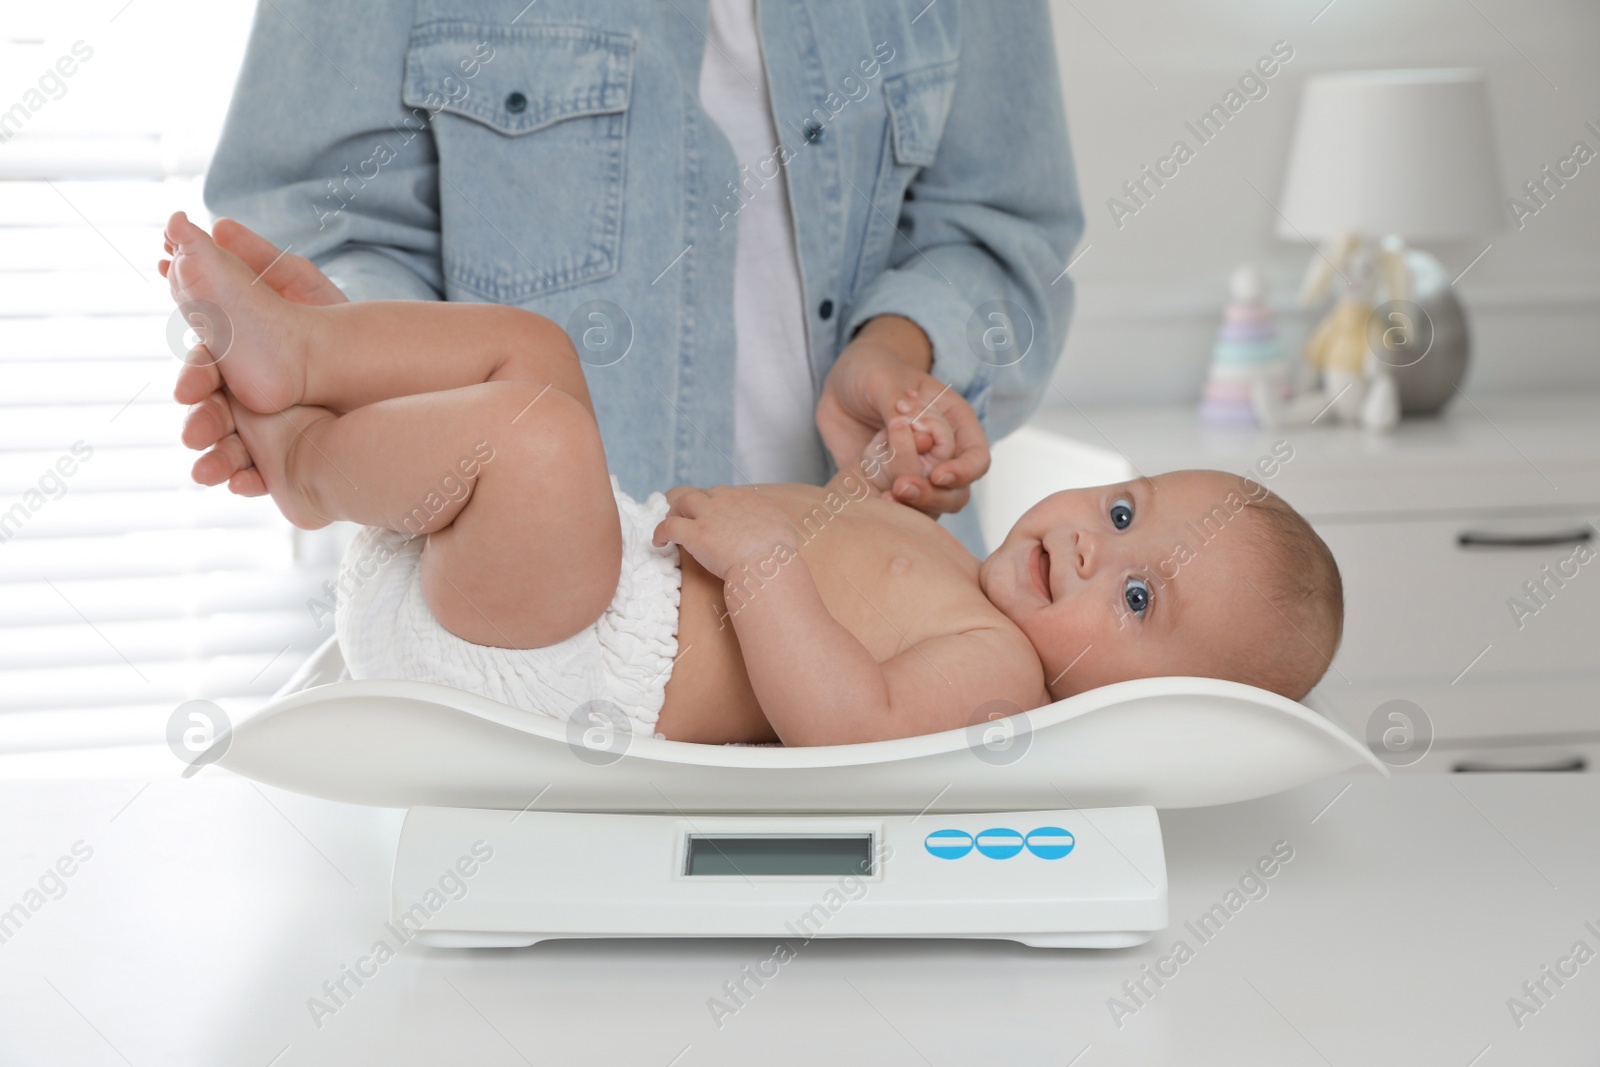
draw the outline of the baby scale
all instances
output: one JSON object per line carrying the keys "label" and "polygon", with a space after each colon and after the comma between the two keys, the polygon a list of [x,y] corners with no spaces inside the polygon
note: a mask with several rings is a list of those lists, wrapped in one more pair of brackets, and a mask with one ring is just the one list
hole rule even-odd
{"label": "baby scale", "polygon": [[[1299,703],[1246,685],[1199,677],[1164,677],[1113,684],[1019,715],[942,733],[874,743],[793,749],[690,744],[577,727],[433,683],[348,679],[337,644],[330,639],[264,709],[234,728],[219,765],[265,783],[338,801],[407,808],[392,876],[392,918],[437,947],[519,947],[554,938],[671,937],[867,937],[1008,939],[1039,947],[1112,948],[1141,944],[1168,924],[1166,871],[1157,808],[1223,804],[1271,794],[1363,763],[1388,773],[1366,748]],[[456,900],[437,891],[453,870],[468,889]]]}

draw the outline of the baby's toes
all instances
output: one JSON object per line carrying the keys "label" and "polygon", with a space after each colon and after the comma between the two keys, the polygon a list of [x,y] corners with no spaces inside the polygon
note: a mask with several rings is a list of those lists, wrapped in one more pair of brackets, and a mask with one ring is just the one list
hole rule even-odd
{"label": "baby's toes", "polygon": [[191,221],[183,211],[177,211],[170,216],[163,233],[164,247],[168,252],[191,251],[198,245],[209,242],[209,238],[205,231]]}
{"label": "baby's toes", "polygon": [[197,483],[208,486],[230,481],[238,472],[253,468],[253,462],[242,440],[234,433],[222,438],[215,446],[196,461],[192,468],[192,477]]}
{"label": "baby's toes", "polygon": [[190,409],[180,435],[181,442],[190,449],[201,450],[210,448],[229,435],[235,433],[236,429],[231,409],[220,392],[215,392]]}
{"label": "baby's toes", "polygon": [[218,267],[216,246],[208,233],[188,219],[184,212],[176,212],[169,220],[165,233],[166,241],[173,246],[172,263],[166,275],[174,297],[178,300],[204,298],[213,284]]}

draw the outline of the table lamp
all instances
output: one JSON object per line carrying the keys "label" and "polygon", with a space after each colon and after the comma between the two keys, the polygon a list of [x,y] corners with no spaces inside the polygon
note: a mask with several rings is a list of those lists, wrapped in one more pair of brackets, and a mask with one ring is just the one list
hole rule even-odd
{"label": "table lamp", "polygon": [[1436,258],[1404,243],[1476,236],[1501,226],[1504,200],[1483,74],[1466,68],[1345,72],[1311,77],[1305,84],[1288,163],[1277,233],[1281,238],[1316,240],[1324,245],[1311,264],[1301,294],[1302,305],[1315,302],[1337,281],[1343,299],[1308,344],[1307,360],[1324,367],[1360,365],[1369,350],[1397,387],[1400,412],[1432,415],[1444,405],[1463,376],[1469,352],[1467,324],[1447,273]]}

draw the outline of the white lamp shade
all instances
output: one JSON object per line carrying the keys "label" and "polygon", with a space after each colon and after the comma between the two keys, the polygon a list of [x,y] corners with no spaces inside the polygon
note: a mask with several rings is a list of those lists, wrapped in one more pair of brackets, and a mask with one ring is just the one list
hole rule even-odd
{"label": "white lamp shade", "polygon": [[1463,237],[1493,229],[1503,222],[1503,192],[1489,114],[1487,87],[1480,71],[1461,69],[1350,72],[1309,78],[1304,88],[1289,161],[1277,234],[1283,238],[1327,239],[1348,232],[1375,238],[1394,233],[1411,240]]}

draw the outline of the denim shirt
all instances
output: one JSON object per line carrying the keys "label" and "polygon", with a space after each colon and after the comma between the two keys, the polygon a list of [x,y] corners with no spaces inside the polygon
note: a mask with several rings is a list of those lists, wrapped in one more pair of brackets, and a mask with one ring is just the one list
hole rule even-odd
{"label": "denim shirt", "polygon": [[734,356],[733,276],[739,209],[786,177],[801,269],[815,394],[857,327],[888,312],[914,320],[933,342],[933,374],[971,401],[992,440],[1017,427],[1037,407],[1064,342],[1074,291],[1064,268],[1083,226],[1045,0],[759,0],[758,23],[780,147],[772,158],[744,168],[698,101],[698,70],[706,44],[706,0],[424,0],[365,3],[277,0],[261,5],[205,191],[207,206],[314,260],[352,298],[446,299],[514,304],[565,324],[582,356],[611,470],[635,497],[678,484],[732,483]]}

